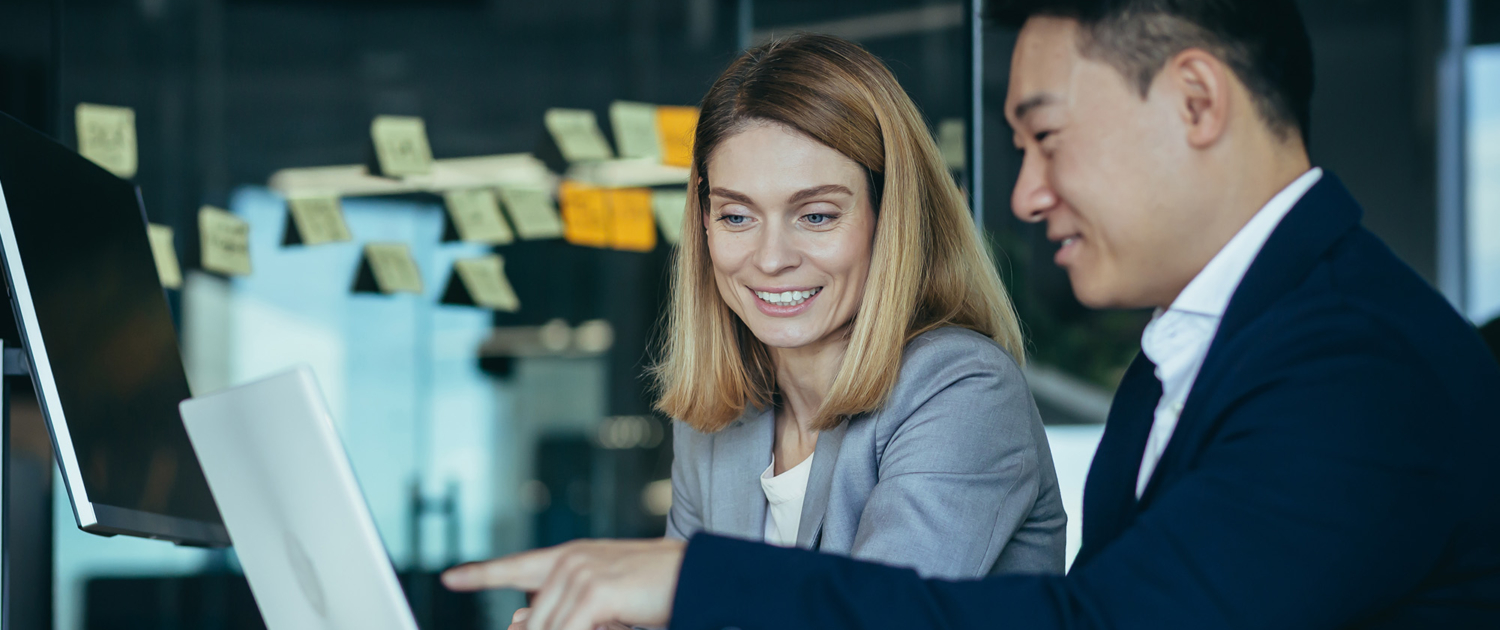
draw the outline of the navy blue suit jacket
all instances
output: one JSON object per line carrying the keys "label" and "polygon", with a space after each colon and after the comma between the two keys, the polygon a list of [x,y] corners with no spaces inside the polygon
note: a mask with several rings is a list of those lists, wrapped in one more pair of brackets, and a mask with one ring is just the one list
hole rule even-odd
{"label": "navy blue suit jacket", "polygon": [[1081,550],[1068,576],[1004,576],[970,582],[923,581],[910,571],[706,535],[690,541],[677,590],[672,628],[810,629],[853,628],[1500,628],[1500,369],[1473,329],[1435,291],[1360,224],[1361,209],[1337,179],[1327,174],[1282,221],[1255,260],[1228,306],[1173,436],[1141,500],[1135,498],[1135,481],[1160,390],[1149,361],[1138,357],[1123,379],[1087,480]]}

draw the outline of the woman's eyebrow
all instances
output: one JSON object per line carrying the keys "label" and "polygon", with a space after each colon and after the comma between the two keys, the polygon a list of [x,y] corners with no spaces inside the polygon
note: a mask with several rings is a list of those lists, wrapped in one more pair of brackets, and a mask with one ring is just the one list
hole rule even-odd
{"label": "woman's eyebrow", "polygon": [[796,203],[811,198],[827,194],[840,194],[853,196],[853,192],[846,186],[835,184],[828,184],[804,189],[792,195],[789,199],[788,203]]}
{"label": "woman's eyebrow", "polygon": [[710,196],[716,196],[725,198],[735,202],[751,206],[756,205],[749,196],[739,192],[723,188],[712,188],[710,191]]}

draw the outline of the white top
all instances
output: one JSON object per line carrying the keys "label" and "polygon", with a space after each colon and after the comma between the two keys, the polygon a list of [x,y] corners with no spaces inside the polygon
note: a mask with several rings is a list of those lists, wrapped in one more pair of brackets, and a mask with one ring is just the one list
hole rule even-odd
{"label": "white top", "polygon": [[1163,393],[1157,407],[1137,478],[1136,497],[1142,497],[1155,468],[1168,445],[1188,396],[1231,298],[1251,265],[1272,233],[1286,215],[1322,176],[1322,168],[1314,168],[1301,176],[1272,198],[1208,263],[1165,311],[1158,308],[1142,334],[1142,351],[1156,365],[1155,376],[1162,383]]}
{"label": "white top", "polygon": [[779,475],[774,475],[775,457],[773,453],[771,465],[760,475],[760,482],[768,503],[768,512],[765,524],[764,539],[766,543],[787,547],[795,546],[813,455],[809,456],[799,464]]}

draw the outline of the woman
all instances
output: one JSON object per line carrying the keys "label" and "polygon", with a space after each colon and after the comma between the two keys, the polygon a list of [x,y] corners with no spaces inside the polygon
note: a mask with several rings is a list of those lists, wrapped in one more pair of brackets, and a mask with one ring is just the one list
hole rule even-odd
{"label": "woman", "polygon": [[667,536],[685,538],[700,530],[814,549],[913,568],[926,577],[975,578],[994,572],[1061,573],[1064,567],[1064,515],[1044,431],[1018,363],[1024,355],[1016,316],[963,200],[914,104],[880,61],[857,45],[829,36],[804,35],[749,50],[726,70],[704,98],[695,139],[689,203],[678,257],[664,358],[654,371],[662,393],[657,408],[674,419],[673,502]]}

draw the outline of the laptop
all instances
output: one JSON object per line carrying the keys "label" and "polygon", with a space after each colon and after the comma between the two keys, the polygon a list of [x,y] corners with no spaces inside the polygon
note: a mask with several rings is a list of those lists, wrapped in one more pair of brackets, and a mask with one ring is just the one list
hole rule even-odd
{"label": "laptop", "polygon": [[182,402],[179,407],[188,434],[268,630],[340,629],[385,630],[418,630],[311,369],[300,366],[262,380]]}

